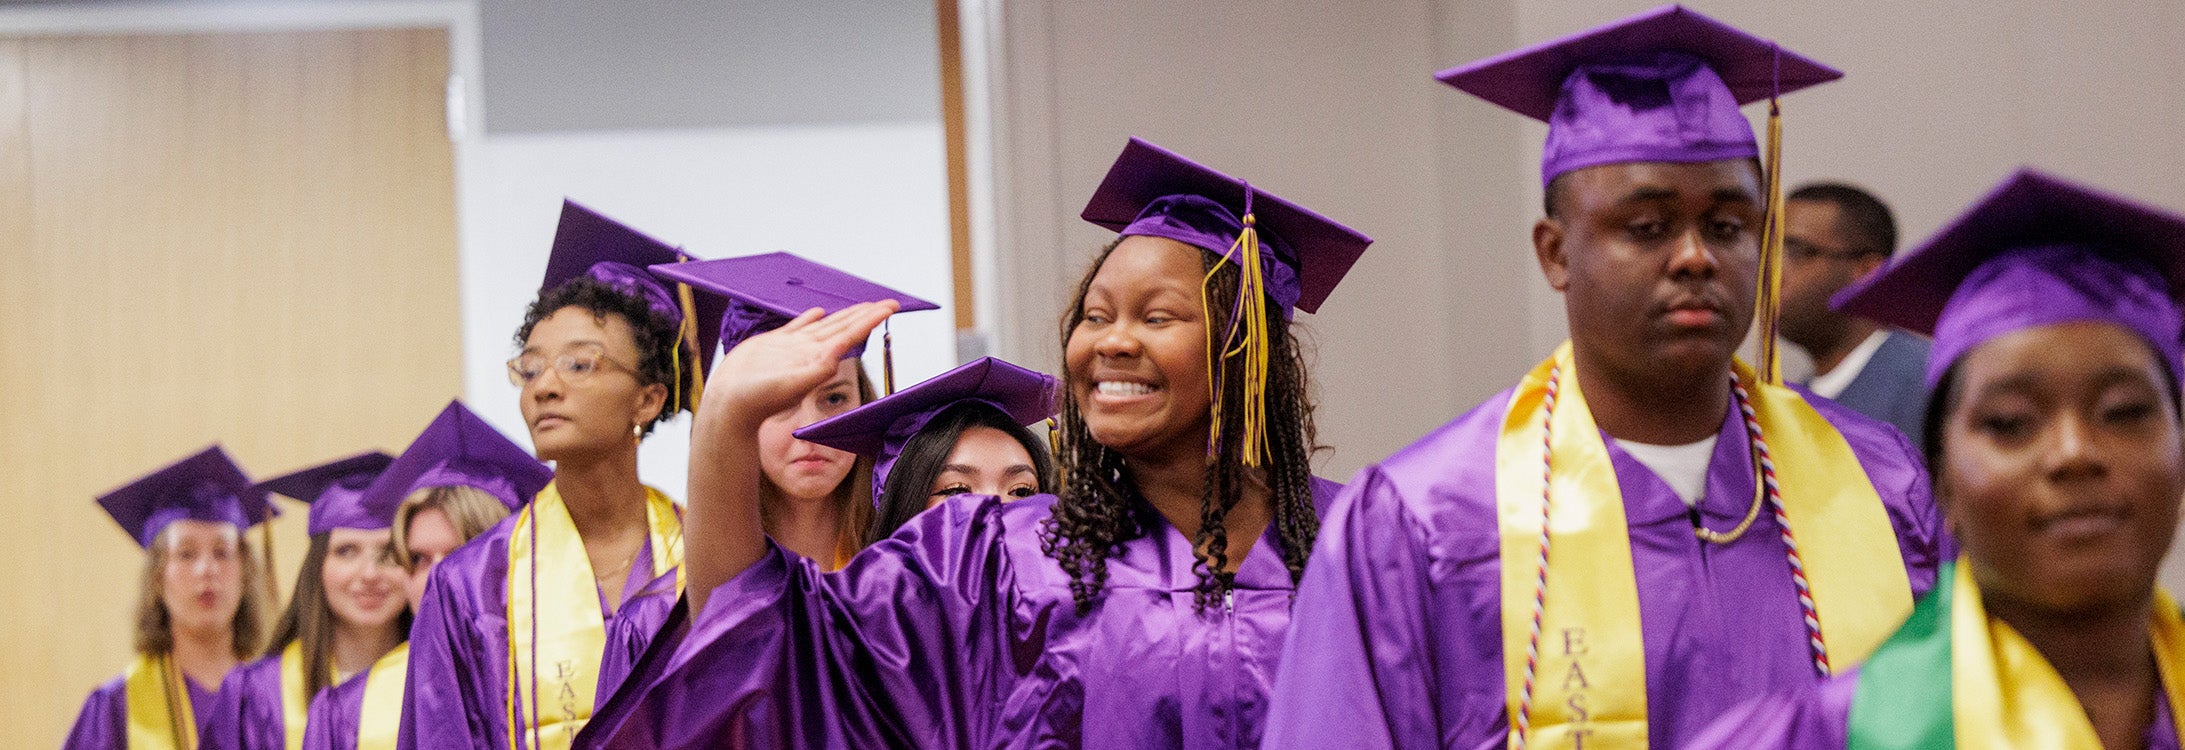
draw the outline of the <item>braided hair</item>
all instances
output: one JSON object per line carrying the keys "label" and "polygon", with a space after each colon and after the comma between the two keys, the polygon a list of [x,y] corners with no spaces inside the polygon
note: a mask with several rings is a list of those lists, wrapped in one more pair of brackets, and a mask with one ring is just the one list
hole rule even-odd
{"label": "braided hair", "polygon": [[[1222,389],[1219,444],[1210,447],[1200,505],[1200,527],[1195,539],[1196,604],[1201,610],[1222,600],[1232,585],[1234,574],[1227,572],[1229,546],[1224,519],[1262,471],[1273,515],[1267,532],[1277,540],[1293,583],[1301,578],[1320,525],[1313,499],[1309,457],[1317,447],[1308,379],[1297,340],[1279,306],[1270,298],[1264,306],[1270,349],[1266,403],[1266,460],[1256,469],[1242,465],[1245,397],[1244,377],[1221,377],[1209,384]],[[1125,458],[1093,440],[1075,399],[1063,399],[1056,460],[1062,471],[1062,490],[1042,530],[1042,550],[1071,575],[1070,589],[1079,615],[1094,607],[1107,579],[1107,559],[1120,554],[1122,544],[1158,528],[1159,516],[1136,488]],[[1219,266],[1220,256],[1201,252],[1202,270],[1214,272],[1206,283],[1207,307],[1217,319],[1204,322],[1212,330],[1231,330],[1231,315],[1246,314],[1237,303],[1241,273],[1234,262]],[[1081,280],[1060,331],[1064,348],[1084,316],[1084,303],[1092,280],[1122,239],[1104,246]],[[1065,393],[1073,376],[1064,368]]]}

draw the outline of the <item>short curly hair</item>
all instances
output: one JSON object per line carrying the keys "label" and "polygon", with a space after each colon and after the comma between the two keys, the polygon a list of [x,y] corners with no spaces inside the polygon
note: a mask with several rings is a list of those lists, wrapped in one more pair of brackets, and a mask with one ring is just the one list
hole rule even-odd
{"label": "short curly hair", "polygon": [[[514,338],[514,345],[521,349],[538,323],[565,308],[576,307],[589,311],[598,320],[604,322],[609,315],[619,316],[630,324],[639,358],[634,366],[639,382],[646,385],[661,384],[673,391],[678,387],[676,372],[679,323],[652,309],[643,298],[622,291],[589,275],[575,277],[543,293],[530,306]],[[643,427],[648,436],[655,426],[674,416],[673,408],[663,408],[658,416]]]}

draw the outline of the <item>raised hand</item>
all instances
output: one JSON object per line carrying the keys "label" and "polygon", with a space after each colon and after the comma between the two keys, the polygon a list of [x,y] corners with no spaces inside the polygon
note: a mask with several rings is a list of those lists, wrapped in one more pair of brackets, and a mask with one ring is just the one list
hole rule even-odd
{"label": "raised hand", "polygon": [[857,304],[824,316],[819,308],[808,310],[780,328],[746,339],[724,355],[714,368],[705,387],[709,397],[701,407],[724,409],[745,421],[762,418],[794,406],[811,390],[825,383],[836,372],[839,361],[900,306],[895,300]]}
{"label": "raised hand", "polygon": [[834,374],[843,356],[900,306],[895,300],[855,305],[824,316],[819,308],[808,310],[784,326],[741,342],[713,366],[692,432],[688,483],[689,503],[684,519],[686,589],[693,613],[703,612],[712,590],[756,562],[767,550],[760,505],[763,492],[757,438],[758,427],[767,417],[791,407]]}

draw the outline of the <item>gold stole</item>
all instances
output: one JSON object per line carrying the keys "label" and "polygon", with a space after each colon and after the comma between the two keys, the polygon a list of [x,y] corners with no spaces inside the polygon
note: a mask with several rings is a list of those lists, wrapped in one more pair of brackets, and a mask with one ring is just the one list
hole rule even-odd
{"label": "gold stole", "polygon": [[366,680],[358,724],[357,750],[393,750],[396,745],[407,673],[408,643],[404,642],[377,660],[364,677]]}
{"label": "gold stole", "polygon": [[168,655],[141,655],[125,670],[124,689],[126,724],[126,747],[132,750],[193,750],[197,744],[197,729],[189,692],[179,671]]}
{"label": "gold stole", "polygon": [[[1646,747],[1648,740],[1644,642],[1627,521],[1610,456],[1583,397],[1568,341],[1526,376],[1514,394],[1496,448],[1496,495],[1500,539],[1502,626],[1507,708],[1513,746],[1529,650],[1535,595],[1545,596],[1530,716],[1529,747]],[[1741,363],[1732,363],[1745,385],[1775,461],[1783,507],[1798,544],[1833,667],[1841,672],[1863,661],[1911,611],[1910,586],[1886,511],[1855,455],[1840,434],[1792,390],[1762,383]],[[1546,384],[1552,368],[1562,369],[1553,417],[1551,539],[1546,592],[1538,587],[1544,477],[1543,438]],[[1787,559],[1781,575],[1790,586]]]}
{"label": "gold stole", "polygon": [[283,651],[279,661],[279,697],[284,733],[284,746],[286,750],[301,750],[307,725],[310,696],[306,694],[305,666],[299,639],[290,643]]}
{"label": "gold stole", "polygon": [[[1960,558],[1951,611],[1951,678],[1956,746],[1962,748],[2052,748],[2058,750],[2100,750],[2101,744],[2081,704],[2050,663],[2011,626],[1987,616],[1968,560]],[[2157,589],[2150,625],[2151,644],[2174,724],[2185,720],[2185,652],[2185,626],[2176,603],[2168,594]]]}
{"label": "gold stole", "polygon": [[[597,584],[584,546],[556,486],[550,483],[520,515],[509,538],[506,594],[509,654],[506,700],[509,748],[519,749],[518,734],[528,733],[533,750],[569,747],[575,734],[591,718],[606,635]],[[646,506],[654,578],[679,569],[682,557],[680,518],[672,502],[660,491],[646,487]],[[684,583],[679,572],[675,584],[679,596]]]}

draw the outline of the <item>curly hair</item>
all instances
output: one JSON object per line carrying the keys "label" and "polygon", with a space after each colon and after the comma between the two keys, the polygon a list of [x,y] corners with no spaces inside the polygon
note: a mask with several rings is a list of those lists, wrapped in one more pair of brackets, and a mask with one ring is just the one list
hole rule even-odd
{"label": "curly hair", "polygon": [[[576,276],[540,295],[527,309],[524,320],[514,336],[515,347],[522,348],[538,323],[565,308],[576,307],[589,311],[602,324],[611,314],[623,318],[631,327],[634,346],[640,357],[633,367],[640,382],[645,385],[661,384],[673,391],[678,387],[676,368],[679,324],[653,310],[643,298],[623,292],[591,276]],[[649,435],[655,426],[674,416],[673,409],[663,408],[658,415],[644,426],[643,434]]]}
{"label": "curly hair", "polygon": [[[1264,306],[1270,349],[1265,409],[1268,446],[1264,466],[1256,470],[1242,465],[1245,398],[1244,377],[1219,377],[1222,433],[1210,448],[1200,505],[1200,526],[1193,544],[1197,551],[1195,605],[1203,609],[1220,601],[1232,586],[1234,574],[1226,572],[1229,542],[1223,520],[1263,470],[1273,515],[1268,531],[1278,542],[1293,583],[1301,578],[1320,525],[1313,501],[1310,457],[1317,445],[1309,383],[1299,345],[1280,307],[1270,298]],[[1074,398],[1063,400],[1057,461],[1062,470],[1062,489],[1042,532],[1042,550],[1072,576],[1071,591],[1078,613],[1087,613],[1096,603],[1107,579],[1107,559],[1120,554],[1122,544],[1158,528],[1158,516],[1135,486],[1127,461],[1092,438]],[[1216,269],[1221,257],[1202,252],[1202,269],[1214,272],[1206,287],[1207,309],[1243,311],[1236,303],[1241,273],[1233,262]],[[1093,278],[1122,240],[1105,245],[1083,277],[1060,329],[1064,349],[1084,315],[1084,302]],[[1228,330],[1235,321],[1218,312],[1219,320],[1205,321],[1211,330]],[[1072,376],[1065,367],[1065,393]]]}

